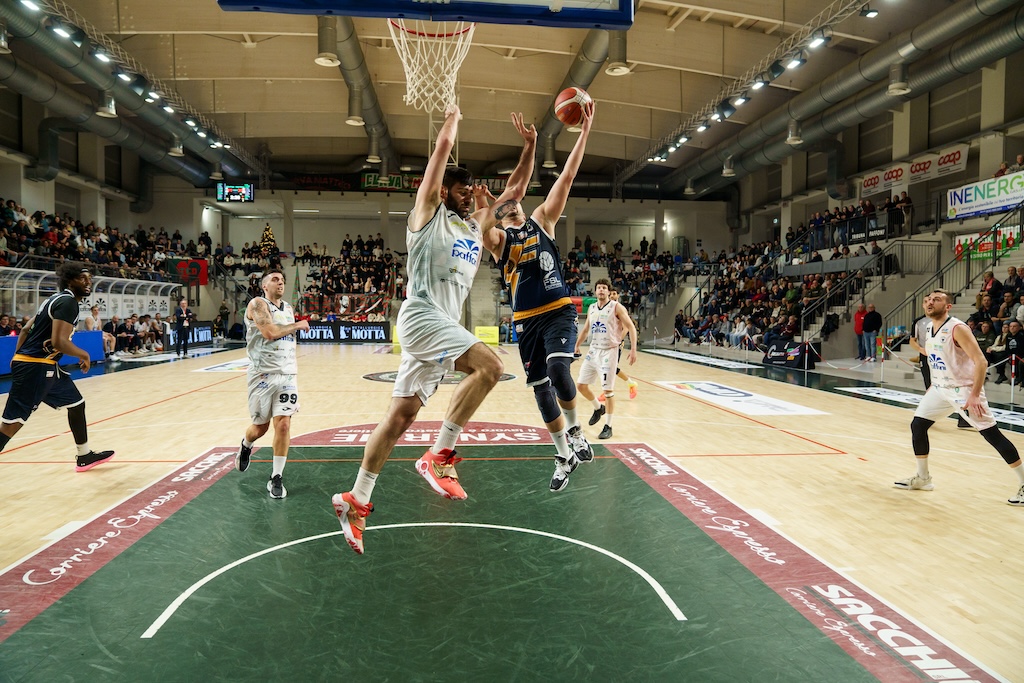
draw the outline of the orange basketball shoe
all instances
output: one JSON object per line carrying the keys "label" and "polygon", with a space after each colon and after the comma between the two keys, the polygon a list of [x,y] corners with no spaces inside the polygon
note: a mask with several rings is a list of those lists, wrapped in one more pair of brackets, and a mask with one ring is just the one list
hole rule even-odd
{"label": "orange basketball shoe", "polygon": [[466,500],[467,495],[460,483],[454,465],[463,459],[456,457],[456,450],[442,449],[441,453],[435,454],[428,450],[421,458],[416,461],[416,468],[420,475],[424,477],[434,491],[440,495],[453,500]]}
{"label": "orange basketball shoe", "polygon": [[373,503],[368,503],[364,506],[358,503],[350,491],[333,495],[332,503],[341,525],[346,540],[352,549],[359,554],[364,554],[363,535],[365,528],[365,519],[373,510]]}
{"label": "orange basketball shoe", "polygon": [[630,380],[628,383],[629,393],[629,397],[631,400],[636,398],[638,391],[638,386],[637,382]]}

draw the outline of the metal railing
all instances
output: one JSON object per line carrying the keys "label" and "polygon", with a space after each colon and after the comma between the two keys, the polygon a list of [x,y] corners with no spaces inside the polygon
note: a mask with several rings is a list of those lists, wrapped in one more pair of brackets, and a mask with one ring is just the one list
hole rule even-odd
{"label": "metal railing", "polygon": [[1024,201],[1004,214],[974,242],[969,244],[912,293],[885,315],[885,330],[912,330],[913,322],[920,315],[919,310],[923,295],[936,289],[943,289],[951,293],[955,298],[974,285],[985,272],[993,270],[1010,248],[1004,240],[999,244],[994,243],[1001,236],[1001,228],[1008,225],[1019,226],[1024,218]]}
{"label": "metal railing", "polygon": [[[175,274],[132,267],[97,264],[89,262],[85,262],[91,273],[108,277],[178,284],[182,284],[181,279]],[[60,259],[29,254],[22,254],[11,267],[36,270],[47,270],[54,272],[59,265],[70,259]]]}

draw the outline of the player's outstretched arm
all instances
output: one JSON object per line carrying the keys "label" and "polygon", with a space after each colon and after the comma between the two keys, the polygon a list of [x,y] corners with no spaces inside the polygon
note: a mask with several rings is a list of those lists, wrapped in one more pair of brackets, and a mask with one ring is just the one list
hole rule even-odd
{"label": "player's outstretched arm", "polygon": [[435,214],[441,202],[441,190],[448,159],[456,141],[459,121],[462,116],[458,106],[453,106],[445,111],[446,118],[438,133],[434,149],[429,159],[420,185],[417,191],[414,207],[409,217],[409,229],[414,232],[423,228]]}
{"label": "player's outstretched arm", "polygon": [[627,331],[630,341],[630,350],[628,356],[628,361],[630,365],[634,364],[637,358],[638,334],[637,329],[632,319],[629,315],[624,306],[620,305],[616,307],[616,314],[619,319],[620,323]]}
{"label": "player's outstretched arm", "polygon": [[572,184],[577,174],[585,152],[586,145],[592,125],[595,106],[593,102],[589,102],[583,109],[582,131],[565,163],[561,174],[553,185],[546,199],[533,213],[534,218],[550,237],[554,238],[554,227],[566,204]]}

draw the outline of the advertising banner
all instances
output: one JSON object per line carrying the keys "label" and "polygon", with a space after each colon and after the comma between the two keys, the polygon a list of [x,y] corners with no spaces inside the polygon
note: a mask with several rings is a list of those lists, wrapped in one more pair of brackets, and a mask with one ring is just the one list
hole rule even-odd
{"label": "advertising banner", "polygon": [[1021,225],[1005,226],[996,229],[982,240],[982,233],[967,233],[955,236],[954,243],[954,254],[958,260],[962,259],[965,252],[969,252],[971,260],[992,260],[992,250],[998,249],[1000,255],[1019,250],[1021,238]]}
{"label": "advertising banner", "polygon": [[1005,211],[1024,200],[1024,171],[1023,171],[962,186],[958,188],[947,190],[947,216],[950,220]]}
{"label": "advertising banner", "polygon": [[324,321],[314,322],[310,321],[310,329],[306,331],[300,331],[296,339],[300,343],[348,344],[369,342],[374,343],[391,343],[391,327],[389,323],[356,323],[345,321],[328,322]]}

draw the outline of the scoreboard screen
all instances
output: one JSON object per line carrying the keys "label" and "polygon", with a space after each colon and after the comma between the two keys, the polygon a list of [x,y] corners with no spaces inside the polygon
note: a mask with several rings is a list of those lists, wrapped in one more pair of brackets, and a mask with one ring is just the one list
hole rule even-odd
{"label": "scoreboard screen", "polygon": [[255,193],[254,184],[250,183],[237,184],[217,183],[217,202],[251,202],[255,201]]}

